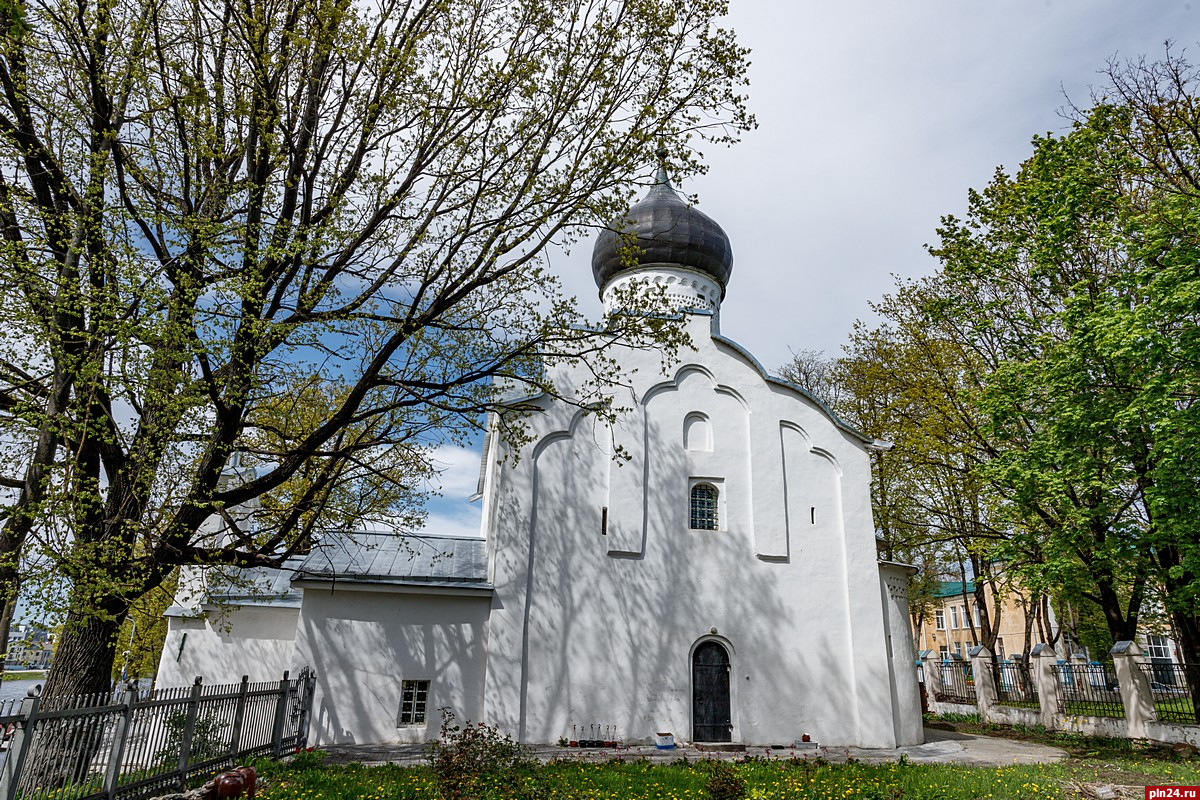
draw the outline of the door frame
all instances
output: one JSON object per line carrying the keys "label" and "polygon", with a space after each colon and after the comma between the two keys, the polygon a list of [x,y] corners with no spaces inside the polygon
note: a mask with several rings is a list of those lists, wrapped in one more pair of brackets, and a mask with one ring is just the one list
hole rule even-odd
{"label": "door frame", "polygon": [[718,644],[725,648],[729,658],[729,683],[731,734],[731,743],[740,743],[742,740],[738,710],[738,694],[739,682],[736,678],[739,670],[737,651],[729,639],[721,635],[710,633],[697,638],[689,648],[687,655],[689,740],[695,733],[695,712],[694,657],[696,649],[701,645],[710,642]]}

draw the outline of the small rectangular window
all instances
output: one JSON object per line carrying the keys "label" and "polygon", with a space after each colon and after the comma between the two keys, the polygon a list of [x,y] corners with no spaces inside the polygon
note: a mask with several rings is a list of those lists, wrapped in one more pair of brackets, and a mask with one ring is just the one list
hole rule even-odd
{"label": "small rectangular window", "polygon": [[982,627],[981,620],[980,612],[980,608],[978,604],[973,605],[973,613],[974,623],[977,628]]}
{"label": "small rectangular window", "polygon": [[935,624],[937,630],[946,630],[944,609],[935,609]]}
{"label": "small rectangular window", "polygon": [[689,528],[696,530],[718,530],[718,521],[717,508],[718,494],[716,488],[710,484],[698,483],[691,488],[689,511]]}
{"label": "small rectangular window", "polygon": [[398,722],[399,726],[424,724],[426,720],[426,709],[430,680],[402,680],[402,695]]}
{"label": "small rectangular window", "polygon": [[957,629],[960,627],[959,610],[959,606],[950,606],[950,625],[951,629]]}

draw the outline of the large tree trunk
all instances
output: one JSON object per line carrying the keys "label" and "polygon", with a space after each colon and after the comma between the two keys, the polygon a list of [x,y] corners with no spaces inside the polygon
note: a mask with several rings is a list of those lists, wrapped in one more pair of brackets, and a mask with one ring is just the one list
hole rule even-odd
{"label": "large tree trunk", "polygon": [[[1185,674],[1196,722],[1200,725],[1200,618],[1196,614],[1185,611],[1175,610],[1170,614],[1178,639],[1177,643],[1180,655],[1185,667]],[[1170,590],[1168,585],[1168,596]]]}
{"label": "large tree trunk", "polygon": [[1040,599],[1032,593],[1026,602],[1023,598],[1022,603],[1024,618],[1022,661],[1028,662],[1032,648],[1033,628],[1039,617],[1041,607]]}
{"label": "large tree trunk", "polygon": [[1200,724],[1200,621],[1195,614],[1176,612],[1171,615],[1179,638],[1178,645],[1185,667],[1185,672],[1196,723]]}
{"label": "large tree trunk", "polygon": [[1096,581],[1095,598],[1103,613],[1113,643],[1120,641],[1132,640],[1136,638],[1138,621],[1145,583],[1143,576],[1136,576],[1129,591],[1128,605],[1124,604],[1117,587],[1118,583],[1109,570],[1093,570],[1092,577]]}
{"label": "large tree trunk", "polygon": [[79,604],[73,603],[58,643],[53,661],[43,693],[44,697],[73,696],[85,694],[106,693],[111,689],[111,674],[116,651],[116,636],[127,613],[127,607],[123,602],[113,601],[108,604],[105,617],[80,615]]}
{"label": "large tree trunk", "polygon": [[[80,704],[92,706],[108,701],[116,635],[124,615],[116,617],[83,616],[73,609],[68,616],[43,693],[43,710],[75,707]],[[106,732],[105,720],[98,717],[82,725],[68,719],[45,719],[37,727],[27,778],[28,786],[44,789],[71,786],[87,779],[95,769],[94,762],[103,744]]]}

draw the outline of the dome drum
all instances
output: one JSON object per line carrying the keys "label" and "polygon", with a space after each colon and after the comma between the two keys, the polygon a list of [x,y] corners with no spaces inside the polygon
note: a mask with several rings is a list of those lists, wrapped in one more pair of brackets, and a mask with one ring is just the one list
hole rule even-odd
{"label": "dome drum", "polygon": [[714,312],[719,310],[724,288],[707,274],[669,264],[651,264],[624,270],[607,282],[600,296],[607,314],[619,310],[620,296],[635,285],[649,285],[662,286],[665,298],[672,307],[680,309],[700,309]]}

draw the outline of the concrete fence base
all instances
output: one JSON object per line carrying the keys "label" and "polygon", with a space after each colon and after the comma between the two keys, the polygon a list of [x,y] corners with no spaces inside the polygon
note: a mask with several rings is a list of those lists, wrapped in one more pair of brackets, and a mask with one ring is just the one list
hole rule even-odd
{"label": "concrete fence base", "polygon": [[[1200,747],[1200,725],[1158,720],[1152,688],[1144,665],[1148,661],[1135,641],[1118,642],[1112,649],[1115,687],[1110,674],[1097,665],[1062,665],[1051,647],[1041,643],[1032,650],[1029,664],[1022,668],[1022,687],[1029,690],[1022,698],[1030,698],[1036,687],[1037,708],[1008,704],[999,688],[1004,684],[994,676],[995,664],[992,654],[984,647],[975,647],[970,651],[969,665],[960,659],[943,662],[937,654],[928,650],[920,654],[929,710],[933,714],[978,714],[982,722],[1035,727],[1099,737],[1140,739],[1168,743],[1183,742]],[[1119,717],[1072,713],[1072,709],[1093,701],[1080,700],[1081,693],[1101,697],[1100,705],[1124,711]],[[966,686],[975,694],[975,704],[962,703],[963,684],[961,675],[971,676]]]}

